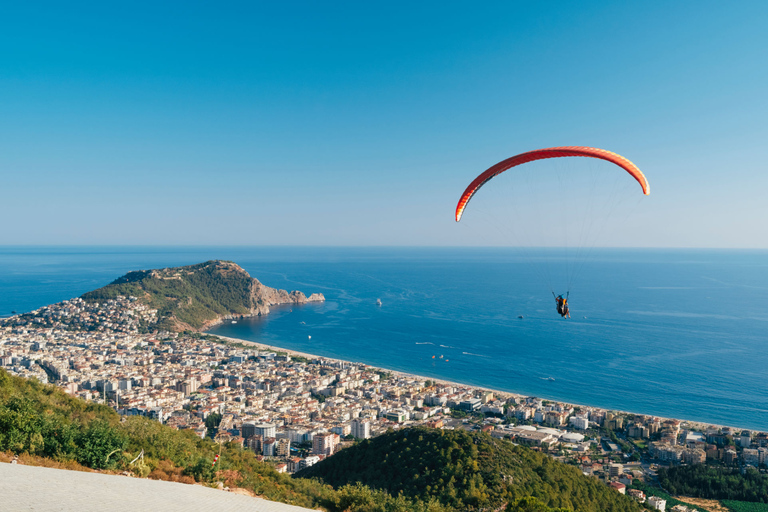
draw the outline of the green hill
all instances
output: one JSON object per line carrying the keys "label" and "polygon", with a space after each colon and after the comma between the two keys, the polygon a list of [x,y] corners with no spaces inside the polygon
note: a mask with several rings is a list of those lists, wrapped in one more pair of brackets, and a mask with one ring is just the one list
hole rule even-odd
{"label": "green hill", "polygon": [[121,296],[135,296],[142,303],[157,311],[157,324],[142,326],[148,330],[167,330],[171,331],[202,330],[229,316],[254,315],[267,314],[271,305],[325,300],[321,294],[315,294],[307,298],[302,292],[279,290],[265,286],[233,262],[215,260],[189,266],[152,270],[133,271],[104,287],[84,294],[81,298],[88,302],[103,302]]}
{"label": "green hill", "polygon": [[[396,495],[401,494],[426,501],[431,498],[457,510],[492,509],[528,496],[533,496],[549,507],[558,507],[585,512],[630,511],[642,510],[639,505],[593,478],[583,476],[577,468],[559,462],[541,453],[480,433],[471,433],[461,430],[444,430],[416,427],[387,433],[374,439],[364,441],[300,472],[297,476],[305,478],[318,478],[334,487],[358,483]],[[514,510],[548,510],[544,508],[517,508]]]}

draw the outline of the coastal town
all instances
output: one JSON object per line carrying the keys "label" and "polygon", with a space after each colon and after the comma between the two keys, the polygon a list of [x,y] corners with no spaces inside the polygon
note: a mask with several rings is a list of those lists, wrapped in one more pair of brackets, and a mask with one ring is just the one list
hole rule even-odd
{"label": "coastal town", "polygon": [[[319,357],[198,333],[145,332],[158,313],[133,297],[118,297],[100,304],[73,299],[0,321],[0,366],[13,374],[55,384],[73,396],[110,405],[122,415],[143,415],[178,429],[187,429],[220,442],[238,442],[281,472],[294,473],[338,452],[356,441],[406,426],[425,425],[436,428],[477,430],[543,451],[605,482],[609,486],[659,510],[665,510],[666,502],[631,486],[653,479],[658,466],[680,464],[714,464],[745,468],[764,468],[768,462],[768,433],[605,410],[484,389],[385,370],[366,365]],[[670,509],[685,512],[685,505]]]}

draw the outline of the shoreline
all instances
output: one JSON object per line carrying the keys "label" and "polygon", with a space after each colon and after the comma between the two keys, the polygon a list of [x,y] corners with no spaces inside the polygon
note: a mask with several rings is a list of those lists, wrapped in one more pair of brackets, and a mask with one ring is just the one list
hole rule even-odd
{"label": "shoreline", "polygon": [[[239,338],[235,338],[206,332],[206,334],[220,338],[227,341],[252,346],[261,350],[269,350],[311,359],[324,359],[354,364],[362,364],[374,369],[381,370],[400,376],[417,378],[427,380],[446,385],[456,386],[491,392],[500,396],[523,398],[534,397],[534,395],[528,395],[516,392],[504,391],[481,386],[453,381],[432,377],[427,377],[407,372],[376,366],[361,362],[352,361],[302,352],[291,349],[269,345]],[[576,407],[585,407],[631,415],[652,417],[665,421],[672,420],[689,425],[695,428],[702,427],[727,428],[735,430],[748,430],[752,432],[766,432],[759,430],[685,419],[661,416],[653,414],[649,414],[584,404],[579,404],[558,399],[535,396],[544,400],[570,405]]]}
{"label": "shoreline", "polygon": [[[247,314],[241,314],[231,313],[226,315],[222,315],[215,319],[205,322],[196,332],[207,334],[209,330],[224,324],[228,320],[239,320],[260,317],[268,315],[271,312],[270,307],[277,307],[300,306],[311,303],[316,303],[325,302],[325,298],[323,294],[313,293],[302,301],[294,301],[273,303],[265,306],[265,310],[257,309]],[[295,293],[293,291],[289,293]]]}

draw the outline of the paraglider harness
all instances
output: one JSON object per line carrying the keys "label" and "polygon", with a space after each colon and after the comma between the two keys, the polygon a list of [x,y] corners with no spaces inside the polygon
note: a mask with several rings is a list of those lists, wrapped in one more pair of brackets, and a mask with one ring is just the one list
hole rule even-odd
{"label": "paraglider harness", "polygon": [[567,302],[569,296],[569,292],[567,292],[566,296],[567,297],[563,298],[562,294],[558,296],[555,296],[553,291],[552,293],[555,298],[557,305],[557,312],[564,318],[569,315],[569,310]]}

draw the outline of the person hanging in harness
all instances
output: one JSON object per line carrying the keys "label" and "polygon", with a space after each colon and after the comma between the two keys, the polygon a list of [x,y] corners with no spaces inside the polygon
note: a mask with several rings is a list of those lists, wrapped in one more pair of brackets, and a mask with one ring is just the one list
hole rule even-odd
{"label": "person hanging in harness", "polygon": [[557,312],[564,318],[570,318],[569,308],[567,300],[568,302],[569,291],[564,298],[562,294],[556,297],[555,298],[557,305]]}

